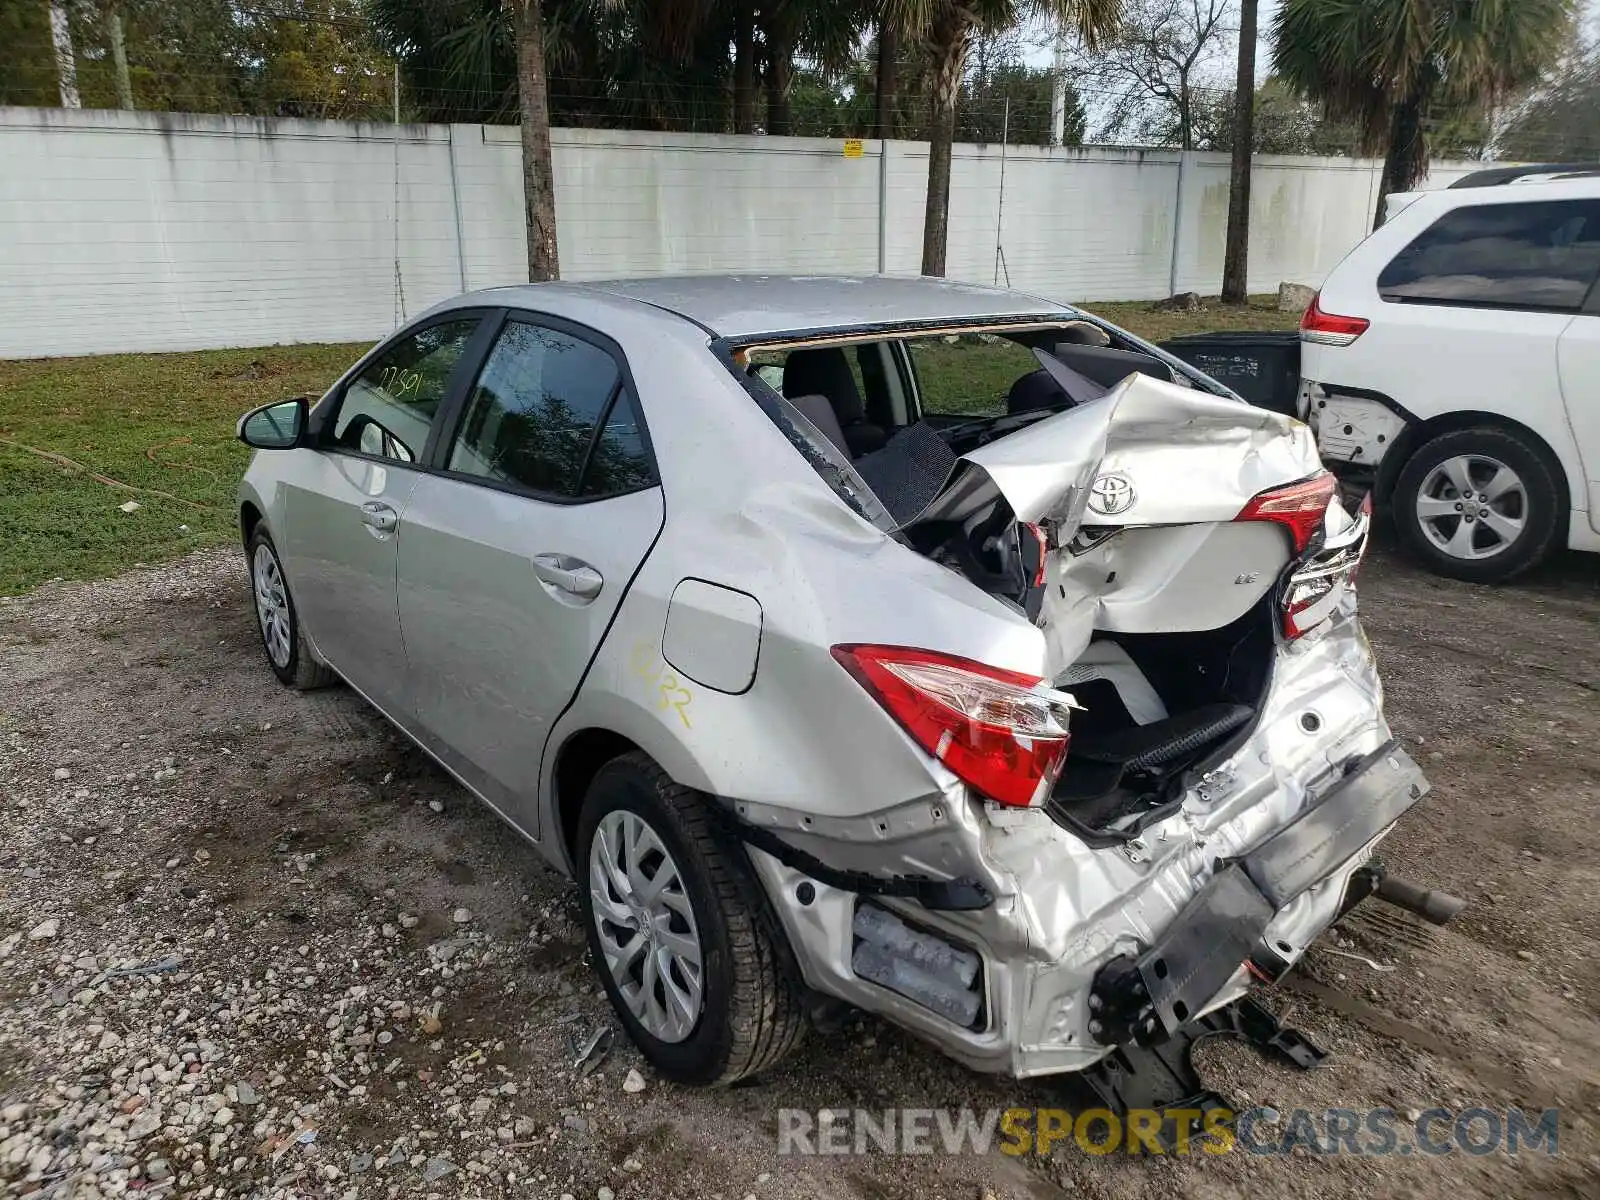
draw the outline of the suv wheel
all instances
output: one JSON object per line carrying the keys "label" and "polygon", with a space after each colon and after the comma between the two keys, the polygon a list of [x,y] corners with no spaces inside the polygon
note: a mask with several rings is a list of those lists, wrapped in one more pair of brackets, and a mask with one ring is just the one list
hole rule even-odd
{"label": "suv wheel", "polygon": [[1409,550],[1438,573],[1471,582],[1492,583],[1506,580],[1536,565],[1552,550],[1560,524],[1560,492],[1552,467],[1526,436],[1499,428],[1475,428],[1444,433],[1421,446],[1406,463],[1397,480],[1391,503],[1399,534]]}
{"label": "suv wheel", "polygon": [[632,753],[604,765],[591,784],[581,809],[575,860],[590,949],[603,986],[632,1040],[661,1075],[684,1084],[729,1083],[772,1066],[797,1043],[803,1028],[801,1000],[781,934],[739,847],[720,838],[709,822],[706,797],[674,783],[650,758]]}
{"label": "suv wheel", "polygon": [[259,629],[270,666],[282,683],[298,689],[307,690],[332,684],[337,678],[331,669],[315,660],[306,644],[299,625],[292,597],[272,540],[264,527],[258,525],[247,544],[253,594]]}

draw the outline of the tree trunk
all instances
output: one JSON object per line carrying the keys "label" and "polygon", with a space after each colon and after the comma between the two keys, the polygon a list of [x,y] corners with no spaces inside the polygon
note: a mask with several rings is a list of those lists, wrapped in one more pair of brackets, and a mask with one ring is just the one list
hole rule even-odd
{"label": "tree trunk", "polygon": [[543,37],[542,0],[518,0],[515,9],[517,20],[518,81],[520,102],[523,175],[529,280],[533,282],[559,279],[559,268],[548,96]]}
{"label": "tree trunk", "polygon": [[106,13],[107,30],[112,54],[119,109],[131,111],[134,107],[129,69],[125,48],[123,26],[118,8],[114,4]]}
{"label": "tree trunk", "polygon": [[1184,151],[1193,151],[1192,106],[1192,95],[1186,74],[1180,74],[1179,105],[1179,131],[1180,149]]}
{"label": "tree trunk", "polygon": [[767,133],[776,136],[787,136],[791,133],[790,96],[792,81],[792,48],[785,33],[769,29],[766,34],[768,48],[765,80],[767,96]]}
{"label": "tree trunk", "polygon": [[880,20],[876,72],[876,133],[879,138],[893,138],[896,133],[896,122],[895,111],[897,100],[896,60],[898,53],[898,33],[891,23]]}
{"label": "tree trunk", "polygon": [[944,276],[946,267],[950,177],[959,88],[971,29],[963,17],[953,16],[935,27],[931,40],[934,50],[933,76],[931,90],[930,149],[921,274],[928,276]]}
{"label": "tree trunk", "polygon": [[1226,303],[1245,304],[1248,296],[1248,246],[1254,136],[1255,65],[1258,0],[1241,0],[1240,25],[1228,215],[1221,299]]}
{"label": "tree trunk", "polygon": [[751,4],[746,0],[740,0],[736,8],[734,29],[735,55],[733,79],[733,118],[734,132],[740,134],[754,134],[756,124],[756,76],[754,25],[754,16]]}
{"label": "tree trunk", "polygon": [[57,67],[60,99],[62,108],[81,108],[81,101],[77,82],[76,59],[71,37],[67,9],[64,0],[49,0],[49,16],[55,59]]}
{"label": "tree trunk", "polygon": [[1407,97],[1396,106],[1391,121],[1390,139],[1380,182],[1379,195],[1374,220],[1374,230],[1383,224],[1387,195],[1412,191],[1427,173],[1427,149],[1422,123],[1422,115],[1427,103],[1427,89],[1423,88]]}

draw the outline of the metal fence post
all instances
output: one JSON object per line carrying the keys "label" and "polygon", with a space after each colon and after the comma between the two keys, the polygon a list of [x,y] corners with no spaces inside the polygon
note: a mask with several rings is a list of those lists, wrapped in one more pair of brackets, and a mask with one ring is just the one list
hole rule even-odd
{"label": "metal fence post", "polygon": [[454,130],[457,126],[453,123],[447,126],[448,138],[447,145],[449,170],[460,288],[462,292],[469,291],[465,256],[463,224],[456,157],[454,142]]}
{"label": "metal fence post", "polygon": [[1171,257],[1168,292],[1169,297],[1178,294],[1179,263],[1181,250],[1181,236],[1184,218],[1185,188],[1187,170],[1191,153],[1186,151],[1179,151]]}
{"label": "metal fence post", "polygon": [[889,139],[880,136],[879,172],[878,177],[878,239],[877,270],[878,274],[887,274],[888,204],[888,185],[887,172],[889,156]]}

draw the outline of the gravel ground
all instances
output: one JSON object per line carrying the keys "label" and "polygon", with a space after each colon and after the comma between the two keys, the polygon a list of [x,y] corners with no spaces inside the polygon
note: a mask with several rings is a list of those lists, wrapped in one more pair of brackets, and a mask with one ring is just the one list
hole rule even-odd
{"label": "gravel ground", "polygon": [[[300,695],[278,687],[261,659],[238,552],[209,552],[93,584],[57,584],[0,605],[0,990],[0,1185],[6,1194],[91,1197],[136,1192],[195,1197],[806,1197],[1234,1197],[1410,1194],[1424,1196],[1600,1196],[1594,1109],[1600,1094],[1600,824],[1593,817],[1600,790],[1600,576],[1594,559],[1572,559],[1513,589],[1482,589],[1431,579],[1381,553],[1362,577],[1364,611],[1389,684],[1391,718],[1435,781],[1435,794],[1384,847],[1398,872],[1468,897],[1473,907],[1448,931],[1360,913],[1265,1000],[1334,1055],[1310,1074],[1275,1067],[1237,1045],[1203,1051],[1208,1083],[1241,1102],[1294,1107],[1561,1106],[1559,1155],[1293,1156],[1141,1160],[1062,1149],[1048,1159],[999,1156],[779,1158],[777,1108],[1053,1104],[1067,1091],[973,1076],[895,1030],[866,1019],[812,1037],[794,1060],[755,1084],[718,1092],[691,1092],[657,1080],[623,1039],[589,1075],[574,1069],[574,1046],[609,1024],[564,881],[345,689]],[[1394,971],[1332,953],[1342,946]]]}

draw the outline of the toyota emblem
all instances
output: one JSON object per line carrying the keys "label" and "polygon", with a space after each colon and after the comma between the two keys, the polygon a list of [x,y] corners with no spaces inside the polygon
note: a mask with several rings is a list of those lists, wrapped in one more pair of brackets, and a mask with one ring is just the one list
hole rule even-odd
{"label": "toyota emblem", "polygon": [[1137,496],[1131,480],[1124,474],[1114,471],[1097,477],[1090,490],[1088,508],[1095,513],[1107,516],[1114,516],[1124,513],[1132,507]]}

